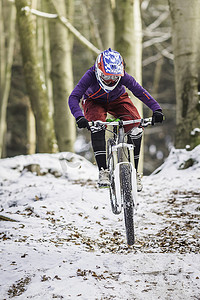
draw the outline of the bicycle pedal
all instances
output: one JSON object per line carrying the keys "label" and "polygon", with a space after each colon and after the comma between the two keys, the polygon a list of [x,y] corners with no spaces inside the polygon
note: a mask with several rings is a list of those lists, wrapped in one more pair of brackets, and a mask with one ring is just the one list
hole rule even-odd
{"label": "bicycle pedal", "polygon": [[102,189],[105,188],[109,188],[110,186],[111,185],[98,184],[98,187]]}

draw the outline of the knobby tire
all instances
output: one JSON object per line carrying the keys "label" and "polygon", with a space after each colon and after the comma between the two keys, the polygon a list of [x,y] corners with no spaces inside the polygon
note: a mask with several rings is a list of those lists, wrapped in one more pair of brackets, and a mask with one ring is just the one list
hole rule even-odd
{"label": "knobby tire", "polygon": [[121,187],[123,202],[124,213],[125,225],[127,241],[128,246],[129,245],[133,245],[135,240],[134,231],[134,204],[131,190],[132,192],[131,174],[130,165],[126,164],[122,164],[120,168],[120,175]]}

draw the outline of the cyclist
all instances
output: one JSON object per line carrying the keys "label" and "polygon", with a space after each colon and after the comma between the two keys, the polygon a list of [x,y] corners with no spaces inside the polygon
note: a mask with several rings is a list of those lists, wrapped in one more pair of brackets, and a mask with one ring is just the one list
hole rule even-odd
{"label": "cyclist", "polygon": [[[137,119],[141,118],[139,113],[127,93],[125,87],[129,89],[132,93],[153,111],[153,119],[155,123],[163,121],[163,115],[161,107],[155,99],[130,75],[125,70],[125,63],[120,53],[109,48],[99,54],[94,65],[85,73],[76,86],[69,97],[69,106],[79,128],[86,128],[91,131],[91,137],[92,145],[96,161],[99,171],[99,178],[98,183],[99,187],[106,187],[110,185],[109,179],[109,175],[106,164],[106,156],[105,129],[100,126],[98,128],[89,126],[88,122],[100,120],[105,121],[108,112],[114,117],[124,120]],[[135,146],[134,156],[136,171],[138,167],[140,148],[143,130],[133,125],[125,125],[125,130],[128,134],[128,143],[134,143]],[[138,192],[142,189],[141,179],[138,173]],[[82,100],[83,113],[79,104],[80,100]]]}

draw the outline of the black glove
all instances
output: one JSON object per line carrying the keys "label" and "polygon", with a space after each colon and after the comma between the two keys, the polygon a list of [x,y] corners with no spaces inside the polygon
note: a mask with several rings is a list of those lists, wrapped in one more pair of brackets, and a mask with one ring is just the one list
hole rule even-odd
{"label": "black glove", "polygon": [[88,121],[85,117],[81,116],[77,118],[76,117],[76,122],[78,126],[78,128],[88,128],[86,129],[90,130],[90,127]]}
{"label": "black glove", "polygon": [[154,123],[162,123],[164,118],[164,116],[161,109],[160,109],[158,110],[157,110],[153,112],[152,121],[152,125],[154,125]]}

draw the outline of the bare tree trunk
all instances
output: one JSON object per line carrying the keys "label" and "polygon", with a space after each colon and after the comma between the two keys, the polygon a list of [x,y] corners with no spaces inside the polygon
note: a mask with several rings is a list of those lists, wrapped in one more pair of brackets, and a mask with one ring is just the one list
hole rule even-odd
{"label": "bare tree trunk", "polygon": [[[121,53],[125,60],[126,64],[126,71],[136,79],[140,84],[142,80],[142,30],[140,10],[140,0],[116,0],[116,7],[114,11],[115,19],[115,49]],[[140,100],[134,99],[134,103],[142,115],[142,104]]]}
{"label": "bare tree trunk", "polygon": [[[74,18],[74,0],[65,0],[66,11],[67,13],[67,17],[70,23],[73,24]],[[71,50],[72,52],[73,46],[74,36],[70,31],[68,32],[69,36]]]}
{"label": "bare tree trunk", "polygon": [[[53,102],[52,83],[50,77],[51,66],[50,49],[49,34],[48,25],[48,21],[43,18],[36,18],[36,22],[37,26],[36,30],[37,34],[37,50],[41,71],[43,75],[43,76],[47,90],[49,105],[50,110],[53,115]],[[38,1],[37,7],[35,7],[41,11],[45,11],[46,7],[44,1]]]}
{"label": "bare tree trunk", "polygon": [[101,45],[99,42],[98,47],[102,50],[104,50],[110,48],[114,49],[115,32],[115,28],[114,19],[112,8],[112,1],[110,0],[98,0],[97,2],[96,0],[96,5],[92,5],[94,14],[97,21],[99,35],[101,40]]}
{"label": "bare tree trunk", "polygon": [[[63,17],[62,15],[54,14],[44,13],[46,12],[41,13],[40,11],[31,9],[30,7],[26,7],[26,11],[43,18],[52,19],[56,20],[56,19],[74,35],[80,42],[81,43],[91,51],[97,55],[101,52],[97,47],[96,47],[88,40],[72,25],[67,18]],[[55,9],[55,4],[54,7]],[[51,1],[52,3],[52,0]]]}
{"label": "bare tree trunk", "polygon": [[128,73],[135,77],[137,81],[141,83],[142,77],[142,66],[141,68],[142,62],[142,30],[140,10],[140,0],[116,0],[116,7],[114,11],[115,19],[115,46],[116,50],[120,52],[125,59],[127,66],[126,68]]}
{"label": "bare tree trunk", "polygon": [[162,68],[163,62],[163,57],[161,57],[161,58],[157,60],[154,74],[154,78],[152,92],[153,97],[156,99],[158,95],[158,91],[161,75]]}
{"label": "bare tree trunk", "polygon": [[200,21],[200,1],[198,0],[189,1],[175,0],[169,0],[169,4],[171,13],[172,25],[172,31],[174,54],[175,75],[177,108],[176,111],[176,120],[177,124],[176,131],[176,148],[183,148],[187,145],[189,145],[193,148],[200,143],[200,134],[198,129],[200,122],[200,115],[198,91],[198,71],[199,67],[198,62],[199,53]]}
{"label": "bare tree trunk", "polygon": [[16,15],[16,11],[15,7],[11,4],[10,6],[9,25],[9,30],[8,34],[7,47],[6,46],[5,33],[4,31],[3,16],[2,12],[3,8],[3,2],[0,3],[0,29],[1,27],[0,34],[0,158],[3,154],[3,149],[5,149],[4,144],[6,129],[6,125],[7,105],[10,88],[11,76],[11,71],[13,59],[13,55],[15,38],[15,27]]}
{"label": "bare tree trunk", "polygon": [[34,154],[36,150],[36,139],[35,124],[35,120],[33,112],[30,105],[28,105],[27,108],[27,144],[28,142],[27,149],[27,154]]}
{"label": "bare tree trunk", "polygon": [[[71,46],[71,42],[69,34],[69,31],[65,28],[58,22],[51,21],[49,24],[50,34],[50,39],[51,59],[52,67],[51,76],[53,84],[54,113],[54,118],[55,128],[58,145],[60,151],[67,151],[74,152],[74,144],[76,137],[76,133],[74,119],[71,113],[67,104],[67,100],[73,88],[73,76],[72,67]],[[66,16],[66,8],[64,0],[60,0],[58,7],[58,13]],[[53,13],[54,11],[54,7],[47,4]]]}
{"label": "bare tree trunk", "polygon": [[46,90],[44,83],[41,79],[40,69],[38,66],[38,61],[36,53],[36,41],[34,32],[34,28],[30,13],[26,11],[25,7],[28,7],[28,0],[19,0],[15,2],[17,10],[17,18],[20,40],[23,63],[24,72],[26,83],[27,90],[30,98],[31,104],[32,109],[35,117],[36,122],[37,144],[37,152],[54,152],[57,150],[54,129],[53,124],[53,120],[49,110],[48,100]]}
{"label": "bare tree trunk", "polygon": [[[116,6],[114,10],[115,22],[115,49],[121,53],[125,60],[126,64],[126,71],[136,79],[140,84],[142,80],[142,30],[140,8],[140,0],[116,0]],[[141,101],[135,98],[134,98],[133,102],[142,116],[143,113]],[[140,173],[143,169],[143,146],[141,150],[139,169]],[[132,93],[129,97],[133,98]]]}

